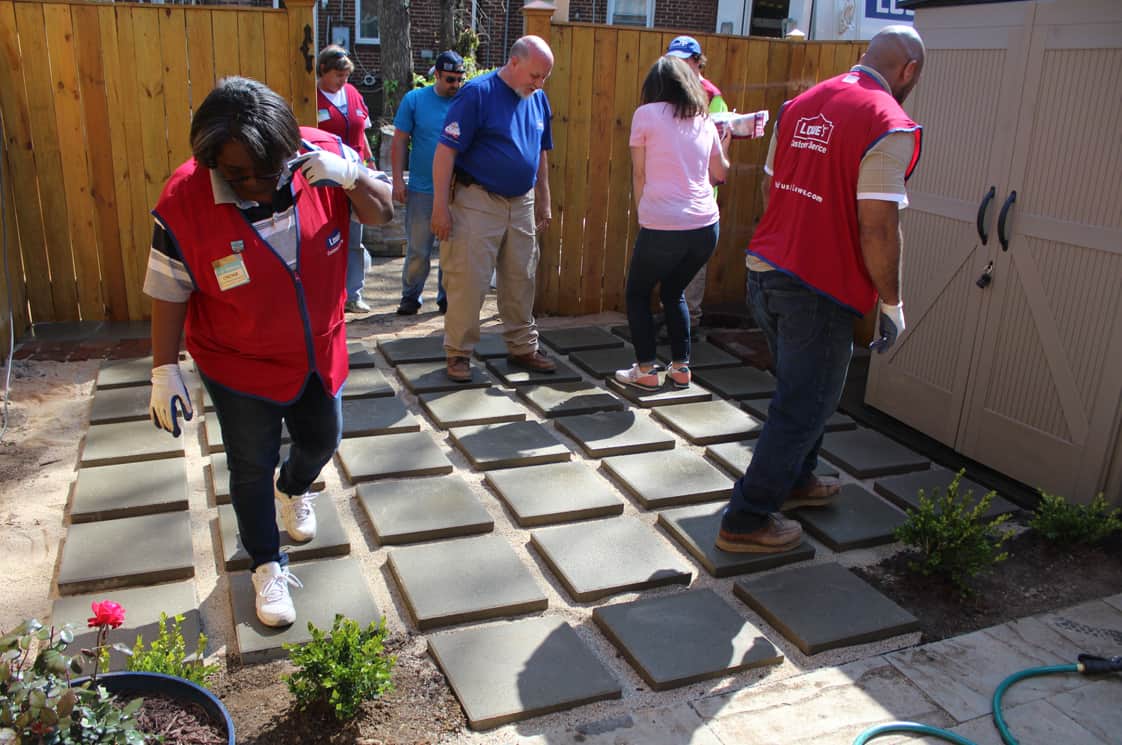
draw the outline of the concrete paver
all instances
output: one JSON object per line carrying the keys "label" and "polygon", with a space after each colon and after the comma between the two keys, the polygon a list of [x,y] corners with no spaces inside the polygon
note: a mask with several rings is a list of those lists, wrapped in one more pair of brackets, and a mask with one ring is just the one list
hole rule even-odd
{"label": "concrete paver", "polygon": [[429,649],[461,703],[473,729],[488,729],[502,724],[605,699],[620,698],[622,690],[612,674],[585,644],[567,622],[553,618],[533,618],[513,622],[461,629],[429,637]]}
{"label": "concrete paver", "polygon": [[721,442],[738,441],[757,436],[763,425],[759,420],[751,416],[727,401],[716,400],[655,408],[652,416],[694,444],[705,445]]}
{"label": "concrete paver", "polygon": [[[280,535],[280,550],[288,555],[289,561],[293,563],[336,556],[343,556],[350,553],[350,545],[336,508],[330,499],[318,499],[314,504],[317,523],[316,536],[311,541],[301,542],[292,539],[283,526],[278,515],[276,520]],[[250,568],[251,560],[241,542],[235,513],[232,505],[219,505],[218,510],[218,530],[224,566],[228,572]]]}
{"label": "concrete paver", "polygon": [[337,456],[347,479],[351,484],[375,479],[408,476],[425,476],[451,473],[453,469],[451,462],[428,433],[420,432],[346,439],[342,441],[337,451]]}
{"label": "concrete paver", "polygon": [[[743,401],[742,408],[749,413],[762,421],[766,421],[772,397],[768,396]],[[852,430],[857,428],[856,422],[849,416],[839,411],[835,411],[828,419],[825,426],[825,432]]]}
{"label": "concrete paver", "polygon": [[344,399],[342,403],[342,436],[346,438],[375,435],[394,434],[420,431],[420,420],[407,410],[403,402],[398,397],[382,397],[376,398]]}
{"label": "concrete paver", "polygon": [[1075,643],[1084,652],[1104,657],[1115,657],[1122,651],[1122,612],[1110,605],[1101,601],[1093,600],[1079,605],[1050,613],[1041,614],[1037,618],[1053,630]]}
{"label": "concrete paver", "polygon": [[[957,473],[944,468],[932,468],[932,469],[878,479],[874,484],[875,491],[905,510],[919,508],[919,490],[922,490],[929,499],[935,499],[944,494]],[[958,489],[959,499],[966,499],[969,491],[971,495],[967,503],[971,508],[991,490],[964,476],[960,481]],[[991,519],[999,515],[1019,510],[1020,508],[999,495],[995,495],[984,515],[984,519]]]}
{"label": "concrete paver", "polygon": [[665,690],[752,667],[779,664],[784,657],[758,628],[747,622],[726,602],[711,589],[701,589],[599,607],[592,612],[594,622],[654,690]]}
{"label": "concrete paver", "polygon": [[609,379],[607,385],[610,390],[621,395],[635,405],[646,408],[666,405],[681,404],[712,400],[713,396],[710,391],[695,383],[684,389],[678,389],[666,386],[656,392],[649,392]]}
{"label": "concrete paver", "polygon": [[187,510],[188,504],[186,463],[184,458],[172,458],[157,464],[149,462],[121,464],[79,469],[70,510],[71,523],[78,523],[121,518],[168,511]]}
{"label": "concrete paver", "polygon": [[856,477],[862,479],[926,469],[930,467],[930,461],[884,435],[868,428],[859,428],[851,431],[829,432],[824,437],[820,452]]}
{"label": "concrete paver", "polygon": [[585,414],[601,411],[617,411],[625,409],[625,404],[621,399],[602,389],[581,381],[575,382],[519,386],[516,390],[517,395],[539,414],[546,418]]}
{"label": "concrete paver", "polygon": [[499,536],[486,535],[390,549],[388,563],[414,622],[421,631],[451,624],[524,614],[544,610],[548,604],[547,598],[507,541]]}
{"label": "concrete paver", "polygon": [[623,347],[623,341],[617,336],[598,326],[583,326],[577,327],[541,330],[540,337],[543,341],[560,354],[567,354],[581,350]]}
{"label": "concrete paver", "polygon": [[377,343],[378,349],[390,364],[396,366],[403,364],[426,362],[444,362],[446,355],[443,344],[443,335],[422,337],[411,337],[388,339],[379,339]]}
{"label": "concrete paver", "polygon": [[376,367],[376,356],[361,342],[348,342],[348,362],[350,370]]}
{"label": "concrete paver", "polygon": [[[216,505],[231,504],[231,499],[229,485],[229,472],[226,454],[222,452],[209,455],[209,467],[205,469],[209,489]],[[309,487],[310,492],[322,492],[325,488],[325,483],[322,474]],[[281,447],[278,458],[278,467],[287,457],[291,444],[286,444]]]}
{"label": "concrete paver", "polygon": [[479,359],[484,360],[499,357],[506,357],[509,353],[505,341],[502,335],[498,333],[482,333],[479,340],[473,351],[473,356]]}
{"label": "concrete paver", "polygon": [[357,496],[372,525],[376,537],[383,545],[400,544],[490,532],[494,527],[493,520],[462,478],[455,476],[400,480],[358,485]]}
{"label": "concrete paver", "polygon": [[616,482],[637,499],[644,508],[650,509],[730,498],[733,481],[702,458],[688,451],[676,450],[610,457],[603,460],[603,468]]}
{"label": "concrete paver", "polygon": [[725,577],[762,571],[814,558],[816,550],[809,542],[803,541],[796,548],[780,553],[731,553],[716,548],[715,543],[724,506],[703,504],[665,510],[659,513],[658,524],[714,577]]}
{"label": "concrete paver", "polygon": [[624,506],[616,491],[608,482],[582,463],[565,462],[559,463],[491,471],[485,475],[484,482],[493,489],[511,512],[517,524],[523,528],[622,514]]}
{"label": "concrete paver", "polygon": [[534,371],[513,365],[508,358],[504,357],[490,358],[486,363],[488,369],[501,384],[509,386],[573,382],[577,382],[581,380],[580,374],[562,360],[553,357],[556,369],[552,372]]}
{"label": "concrete paver", "polygon": [[[699,370],[726,367],[733,367],[742,365],[742,361],[718,347],[706,341],[693,341],[690,347],[690,368]],[[663,345],[657,348],[657,355],[660,360],[669,364],[672,360],[671,346]]]}
{"label": "concrete paver", "polygon": [[[747,469],[753,456],[754,440],[721,443],[708,446],[705,451],[706,456],[735,478],[743,476]],[[821,460],[814,472],[821,476],[837,477],[839,473],[837,469]]]}
{"label": "concrete paver", "polygon": [[615,517],[610,519],[532,530],[531,543],[562,583],[571,597],[580,602],[589,602],[630,590],[641,590],[673,584],[689,584],[692,579],[692,566],[647,524],[633,517]]}
{"label": "concrete paver", "polygon": [[[1117,739],[1122,731],[1122,708],[1118,705],[1122,698],[1122,677],[1115,675],[1109,678],[1099,678],[1088,685],[1058,695],[1052,701],[1058,709],[1103,743],[1108,743]],[[1031,739],[1027,736],[1022,739],[1023,742],[1060,742],[1060,739],[1045,740]]]}
{"label": "concrete paver", "polygon": [[774,392],[776,384],[775,378],[768,372],[746,365],[740,365],[733,367],[711,368],[700,369],[693,373],[693,378],[707,388],[724,397],[737,400],[770,397]]}
{"label": "concrete paver", "polygon": [[96,390],[90,410],[90,424],[102,424],[150,419],[151,385],[137,385],[126,387]]}
{"label": "concrete paver", "polygon": [[461,390],[467,388],[484,388],[493,384],[491,378],[478,362],[470,362],[471,381],[455,382],[447,378],[445,362],[442,358],[439,362],[402,363],[396,368],[404,384],[412,393],[419,394],[429,392]]}
{"label": "concrete paver", "polygon": [[456,428],[450,431],[452,441],[465,455],[474,468],[482,470],[534,465],[571,460],[571,451],[539,422],[526,421]]}
{"label": "concrete paver", "polygon": [[607,378],[613,375],[617,370],[629,368],[636,362],[634,348],[628,345],[618,347],[582,350],[574,352],[568,356],[571,362],[587,372],[595,378]]}
{"label": "concrete paver", "polygon": [[512,400],[508,394],[496,388],[487,388],[422,394],[418,398],[422,407],[437,426],[443,429],[454,427],[526,420],[526,412],[524,408]]}
{"label": "concrete paver", "polygon": [[184,456],[183,437],[174,438],[155,429],[150,421],[146,420],[89,426],[79,462],[81,467],[91,467],[180,457]]}
{"label": "concrete paver", "polygon": [[905,522],[907,516],[901,510],[856,484],[843,484],[835,503],[825,507],[799,509],[788,512],[786,516],[799,520],[807,532],[835,551],[845,551],[857,548],[886,544],[894,541],[893,531]]}
{"label": "concrete paver", "polygon": [[706,722],[685,702],[672,705],[641,709],[619,716],[564,728],[547,728],[540,734],[518,740],[520,745],[555,745],[571,743],[575,745],[620,745],[624,743],[639,745],[724,745],[708,727]]}
{"label": "concrete paver", "polygon": [[558,430],[575,440],[587,456],[594,458],[670,449],[675,448],[675,440],[664,429],[643,416],[638,415],[632,410],[605,412],[561,418],[556,423]]}
{"label": "concrete paver", "polygon": [[[1082,745],[1107,745],[1111,740],[1100,739],[1082,726],[1082,722],[1069,717],[1065,710],[1048,700],[1038,700],[1015,706],[1003,706],[1006,723],[1014,737],[1025,745],[1037,743],[1045,744]],[[966,738],[977,745],[1003,745],[1003,741],[994,724],[992,716],[986,715],[949,729],[954,733]],[[910,739],[906,741],[906,745],[941,745],[946,741],[932,737],[917,741]],[[1114,690],[1115,700],[1122,691]],[[1061,694],[1055,697],[1057,701],[1067,694]],[[1115,703],[1111,708],[1118,710]]]}
{"label": "concrete paver", "polygon": [[393,396],[395,392],[382,371],[373,367],[351,369],[344,386],[342,396],[344,400],[359,398],[371,398]]}
{"label": "concrete paver", "polygon": [[[179,511],[72,525],[68,530],[59,565],[57,585],[61,595],[70,595],[127,586],[142,585],[191,578],[195,573],[188,512]],[[122,546],[130,549],[122,552]]]}
{"label": "concrete paver", "polygon": [[102,364],[98,372],[96,382],[96,389],[107,389],[150,384],[153,360],[151,356],[139,358],[108,361]]}

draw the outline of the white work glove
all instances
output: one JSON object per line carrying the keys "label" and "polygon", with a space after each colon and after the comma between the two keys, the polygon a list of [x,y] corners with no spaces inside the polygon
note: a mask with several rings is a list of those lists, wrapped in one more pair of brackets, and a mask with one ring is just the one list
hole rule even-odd
{"label": "white work glove", "polygon": [[185,422],[193,418],[193,410],[190,398],[185,386],[177,362],[154,367],[151,374],[152,389],[150,401],[150,416],[154,425],[171,433],[175,438],[182,434],[177,417],[181,415]]}
{"label": "white work glove", "polygon": [[285,163],[290,172],[299,168],[310,184],[319,187],[341,187],[346,190],[353,189],[361,172],[364,168],[361,163],[350,160],[326,150],[315,150],[295,157]]}
{"label": "white work glove", "polygon": [[875,340],[869,344],[870,349],[883,353],[895,343],[898,337],[905,329],[905,322],[902,302],[896,305],[889,305],[881,301],[879,309],[878,324],[879,334]]}

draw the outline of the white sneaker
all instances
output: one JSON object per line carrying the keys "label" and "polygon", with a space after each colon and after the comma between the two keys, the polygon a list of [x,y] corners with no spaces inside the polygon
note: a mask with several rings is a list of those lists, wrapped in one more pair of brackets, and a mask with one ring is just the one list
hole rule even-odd
{"label": "white sneaker", "polygon": [[296,615],[288,586],[303,587],[302,583],[284,567],[280,566],[278,562],[268,562],[257,567],[251,576],[256,593],[256,614],[261,623],[270,627],[279,627],[291,625],[295,620]]}
{"label": "white sneaker", "polygon": [[296,496],[286,494],[275,487],[275,496],[280,506],[280,514],[284,528],[292,540],[299,542],[311,541],[316,536],[317,523],[313,504],[317,494],[309,492]]}

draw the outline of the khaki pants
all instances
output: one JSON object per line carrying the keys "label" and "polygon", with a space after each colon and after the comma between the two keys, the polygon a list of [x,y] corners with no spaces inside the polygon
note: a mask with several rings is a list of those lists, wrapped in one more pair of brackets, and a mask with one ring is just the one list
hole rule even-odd
{"label": "khaki pants", "polygon": [[450,209],[452,218],[452,237],[440,244],[440,263],[448,306],[445,321],[444,345],[447,356],[470,356],[480,336],[480,312],[494,271],[497,277],[498,311],[504,325],[504,339],[510,353],[518,355],[532,353],[538,348],[538,334],[533,313],[536,271],[539,255],[535,234],[534,197],[533,189],[522,196],[507,198],[490,193],[478,185],[460,186],[456,188]]}

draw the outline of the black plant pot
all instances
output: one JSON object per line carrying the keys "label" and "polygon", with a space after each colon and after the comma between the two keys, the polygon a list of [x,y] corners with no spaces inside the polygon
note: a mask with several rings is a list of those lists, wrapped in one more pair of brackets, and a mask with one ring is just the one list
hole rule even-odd
{"label": "black plant pot", "polygon": [[[213,721],[224,723],[227,733],[227,745],[236,745],[233,721],[222,702],[205,688],[185,679],[165,674],[144,672],[113,672],[98,675],[97,684],[114,694],[122,693],[133,694],[143,697],[147,694],[162,695],[177,701],[199,704]],[[71,684],[76,687],[88,681],[88,677],[73,679]]]}

